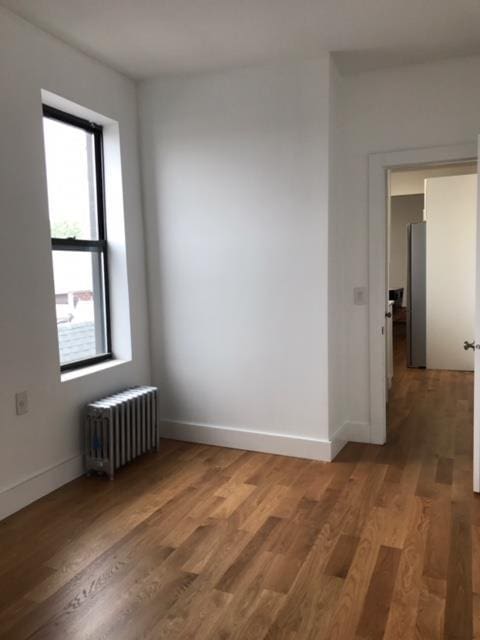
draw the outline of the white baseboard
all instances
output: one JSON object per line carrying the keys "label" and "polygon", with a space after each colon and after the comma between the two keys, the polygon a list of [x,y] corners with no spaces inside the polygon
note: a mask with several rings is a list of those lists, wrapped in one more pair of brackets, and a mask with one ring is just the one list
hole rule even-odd
{"label": "white baseboard", "polygon": [[345,424],[344,424],[336,430],[331,437],[331,460],[333,460],[344,447],[348,442],[348,437],[347,439],[344,432],[345,430]]}
{"label": "white baseboard", "polygon": [[251,430],[214,426],[205,424],[181,422],[166,420],[161,423],[161,433],[162,437],[185,441],[253,451],[263,452],[295,457],[325,461],[331,461],[338,452],[338,445],[329,440]]}
{"label": "white baseboard", "polygon": [[44,469],[12,486],[6,488],[0,491],[0,521],[31,503],[83,474],[84,468],[83,455],[78,455],[63,461],[48,468]]}
{"label": "white baseboard", "polygon": [[[161,436],[169,438],[212,445],[256,451],[323,461],[332,461],[348,441],[361,442],[370,442],[370,429],[368,423],[354,422],[345,422],[334,434],[331,440],[313,438],[250,430],[237,429],[203,424],[171,421],[163,421],[161,425]],[[0,490],[0,520],[3,519],[83,474],[84,470],[83,455],[78,455],[43,470],[10,487]]]}
{"label": "white baseboard", "polygon": [[331,439],[332,461],[336,456],[348,442],[363,442],[368,443],[370,438],[370,427],[368,423],[356,422],[347,421],[335,431]]}

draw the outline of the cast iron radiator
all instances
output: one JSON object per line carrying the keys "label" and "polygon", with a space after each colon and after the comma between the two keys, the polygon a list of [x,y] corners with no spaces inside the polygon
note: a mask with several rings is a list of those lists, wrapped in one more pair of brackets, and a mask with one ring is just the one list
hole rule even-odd
{"label": "cast iron radiator", "polygon": [[157,419],[157,388],[149,386],[138,386],[88,404],[86,408],[85,431],[86,472],[88,476],[92,471],[107,473],[110,478],[114,477],[115,470],[142,454],[152,449],[159,450],[159,429]]}

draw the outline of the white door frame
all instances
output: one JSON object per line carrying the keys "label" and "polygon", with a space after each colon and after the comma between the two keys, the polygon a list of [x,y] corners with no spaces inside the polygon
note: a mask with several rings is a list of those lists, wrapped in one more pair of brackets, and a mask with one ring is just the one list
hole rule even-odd
{"label": "white door frame", "polygon": [[[477,160],[477,140],[469,142],[442,146],[373,153],[369,155],[368,201],[369,217],[369,346],[370,368],[370,443],[384,444],[386,440],[386,348],[384,332],[387,300],[387,220],[388,190],[388,173],[390,169],[414,167],[421,165],[437,164]],[[480,484],[480,478],[474,478],[474,485],[477,491]]]}

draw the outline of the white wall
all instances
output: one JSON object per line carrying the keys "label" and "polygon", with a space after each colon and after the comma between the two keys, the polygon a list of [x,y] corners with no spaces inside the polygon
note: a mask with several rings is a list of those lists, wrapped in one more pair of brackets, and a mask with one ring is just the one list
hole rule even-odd
{"label": "white wall", "polygon": [[[164,392],[163,416],[168,422],[167,433],[190,438],[296,453],[317,456],[329,438],[328,333],[328,244],[330,89],[330,59],[326,58],[305,63],[147,81],[140,84],[140,111],[145,202],[148,237],[149,275],[154,379]],[[279,438],[264,436],[265,432],[289,439],[284,447],[278,447]],[[237,432],[211,430],[210,426],[230,428]]]}
{"label": "white wall", "polygon": [[[130,384],[148,381],[150,376],[142,222],[137,151],[135,85],[127,79],[68,47],[3,10],[0,10],[0,123],[1,133],[0,156],[0,212],[1,218],[0,251],[0,518],[77,475],[82,470],[80,409],[86,401]],[[42,131],[41,92],[43,88],[118,121],[121,145],[129,291],[133,354],[130,362],[89,376],[60,383],[50,239]],[[28,390],[30,413],[19,417],[15,415],[14,393]]]}
{"label": "white wall", "polygon": [[360,74],[343,79],[341,90],[339,120],[343,138],[342,146],[345,150],[342,160],[344,183],[349,186],[341,192],[342,205],[347,221],[344,228],[347,283],[344,291],[349,321],[346,337],[349,356],[348,361],[349,419],[367,423],[370,418],[369,396],[368,307],[354,307],[352,300],[353,286],[367,285],[368,279],[368,154],[373,152],[432,146],[470,141],[475,142],[480,131],[480,84],[475,80],[480,72],[480,58],[453,60],[435,64],[421,65]]}
{"label": "white wall", "polygon": [[465,371],[474,369],[474,351],[464,351],[463,344],[465,340],[471,341],[475,339],[474,318],[475,296],[475,266],[477,183],[477,175],[430,178],[425,183],[426,241],[427,307],[427,368]]}
{"label": "white wall", "polygon": [[389,278],[389,289],[404,288],[403,306],[406,306],[407,294],[407,224],[421,222],[423,218],[424,199],[423,195],[415,195],[393,196],[391,200],[390,225],[390,255]]}

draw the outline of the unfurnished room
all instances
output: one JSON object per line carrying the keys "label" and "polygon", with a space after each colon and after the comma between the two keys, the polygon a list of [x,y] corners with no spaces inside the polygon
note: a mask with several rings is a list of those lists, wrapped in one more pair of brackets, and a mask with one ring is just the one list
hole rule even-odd
{"label": "unfurnished room", "polygon": [[478,194],[480,113],[480,5],[477,0],[349,0],[0,0],[0,640],[474,640],[480,637],[480,237]]}

